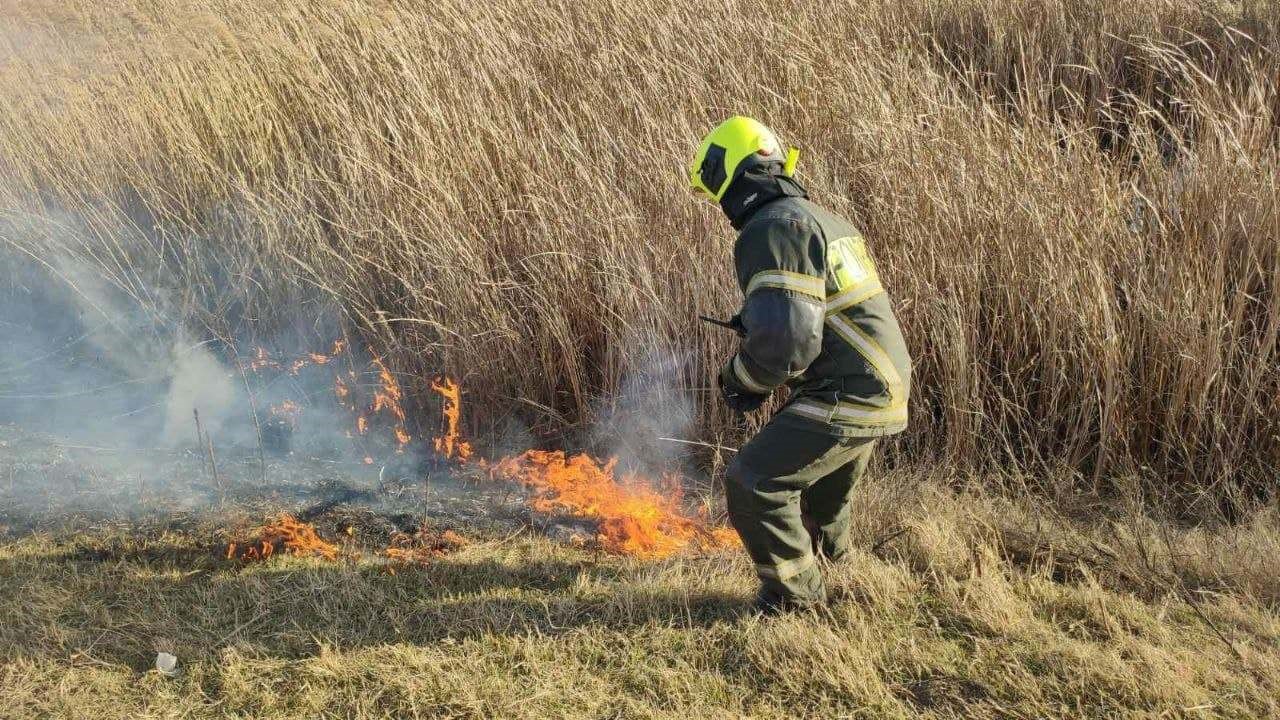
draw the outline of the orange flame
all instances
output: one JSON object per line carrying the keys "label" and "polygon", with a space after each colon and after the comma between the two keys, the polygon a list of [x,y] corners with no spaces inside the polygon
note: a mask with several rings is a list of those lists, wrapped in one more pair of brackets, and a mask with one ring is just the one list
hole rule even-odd
{"label": "orange flame", "polygon": [[432,380],[431,387],[443,397],[442,411],[444,428],[444,435],[433,440],[436,452],[446,459],[467,460],[472,456],[473,452],[471,445],[460,437],[459,429],[461,413],[460,386],[453,380],[445,377]]}
{"label": "orange flame", "polygon": [[[589,455],[533,450],[492,461],[477,457],[461,431],[461,389],[454,379],[442,377],[432,380],[431,387],[442,396],[442,435],[434,439],[434,448],[441,457],[488,471],[490,477],[521,483],[532,490],[531,505],[536,511],[562,513],[594,521],[597,525],[597,541],[608,551],[651,557],[665,557],[690,547],[706,548],[738,545],[738,539],[732,529],[716,526],[703,514],[687,512],[683,505],[679,479],[673,476],[656,481],[633,473],[618,473],[616,457],[602,461]],[[389,417],[399,453],[414,439],[407,430],[402,387],[381,358],[374,356],[370,363],[378,370],[379,384],[369,405],[362,407],[352,396],[357,376],[353,368],[334,378],[334,393],[340,404],[356,415],[354,429],[361,437],[369,433],[371,420],[376,415]],[[314,529],[287,516],[261,530],[262,539],[241,552],[234,543],[227,548],[227,556],[254,559],[267,557],[281,547],[296,554],[314,554],[333,559],[338,548],[316,537]],[[346,346],[340,339],[329,355],[313,353],[282,366],[259,347],[250,367],[271,367],[295,372],[303,366],[329,364]],[[273,415],[295,422],[302,409],[288,401],[270,409]],[[374,464],[373,456],[362,453],[364,464]],[[388,549],[387,557],[397,558],[394,546]]]}
{"label": "orange flame", "polygon": [[[381,358],[374,356],[369,363],[377,370],[379,385],[373,392],[371,401],[366,405],[355,400],[358,378],[355,368],[348,369],[344,372],[333,368],[333,390],[339,404],[355,416],[353,430],[347,430],[347,437],[364,436],[369,434],[375,416],[385,416],[395,441],[397,454],[402,453],[414,439],[407,429],[407,419],[403,404],[403,391],[398,381]],[[328,353],[309,352],[299,357],[283,362],[272,357],[265,348],[257,348],[251,361],[244,365],[247,369],[257,371],[268,368],[297,375],[304,367],[330,365],[347,349],[347,342],[337,338]],[[287,402],[271,408],[272,416],[286,420],[296,428],[301,410],[296,404]],[[370,449],[362,446],[362,453]],[[374,461],[367,458],[367,465]]]}
{"label": "orange flame", "polygon": [[[541,512],[559,512],[596,521],[598,525],[597,541],[608,551],[655,558],[665,557],[690,547],[708,548],[737,546],[740,542],[732,529],[714,526],[702,515],[691,516],[683,511],[679,479],[671,475],[656,485],[648,478],[634,474],[616,475],[617,457],[602,462],[586,454],[568,455],[559,451],[528,450],[520,454],[491,462],[478,458],[470,461],[487,470],[492,478],[519,482],[535,491],[532,507]],[[453,379],[441,378],[431,384],[444,398],[445,435],[435,441],[436,451],[446,458],[467,462],[472,454],[469,444],[459,438],[460,391]]]}
{"label": "orange flame", "polygon": [[[287,371],[294,376],[303,368],[312,365],[324,365],[328,363],[344,351],[346,344],[344,340],[338,339],[334,343],[329,354],[311,352],[302,357],[293,360],[288,363]],[[249,370],[256,372],[265,368],[284,369],[284,364],[272,358],[265,348],[260,347],[255,350],[254,358],[244,367]]]}
{"label": "orange flame", "polygon": [[261,369],[265,368],[274,367],[278,368],[279,364],[275,361],[271,359],[265,348],[257,347],[254,357],[246,367],[250,370],[256,372]]}
{"label": "orange flame", "polygon": [[444,555],[467,545],[471,541],[450,529],[438,534],[424,527],[412,535],[405,533],[393,533],[389,546],[382,551],[383,555],[394,561],[402,563],[421,563]]}
{"label": "orange flame", "polygon": [[[239,554],[239,558],[246,561],[266,559],[280,549],[297,556],[316,556],[329,560],[335,560],[338,555],[338,547],[320,538],[312,525],[299,521],[287,513],[281,515],[276,521],[263,526],[258,532],[259,538],[255,543],[249,544],[245,551]],[[238,543],[233,542],[228,545],[226,553],[227,560],[237,558]]]}
{"label": "orange flame", "polygon": [[597,539],[606,550],[645,557],[666,557],[688,547],[715,547],[731,544],[732,538],[709,527],[702,518],[690,517],[683,512],[678,480],[673,477],[665,478],[658,489],[644,477],[631,474],[616,477],[617,457],[603,463],[585,454],[567,456],[564,452],[529,450],[517,456],[502,459],[489,468],[492,477],[518,481],[534,490],[533,508],[541,512],[562,512],[578,517],[597,520],[599,524]]}
{"label": "orange flame", "polygon": [[276,418],[288,423],[291,427],[296,427],[303,409],[296,403],[290,400],[286,400],[278,404],[271,406],[269,410],[272,417]]}
{"label": "orange flame", "polygon": [[380,358],[375,356],[372,360],[373,364],[378,368],[381,388],[375,392],[372,410],[375,413],[386,411],[397,420],[393,430],[401,451],[412,439],[405,427],[406,416],[401,403],[403,394],[398,382]]}

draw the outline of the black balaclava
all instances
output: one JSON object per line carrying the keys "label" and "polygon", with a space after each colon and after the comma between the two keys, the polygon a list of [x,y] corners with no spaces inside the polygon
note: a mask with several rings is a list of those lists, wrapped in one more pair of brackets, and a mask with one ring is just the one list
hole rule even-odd
{"label": "black balaclava", "polygon": [[807,192],[797,181],[783,174],[783,164],[776,162],[754,164],[733,179],[719,203],[734,228],[740,230],[759,208],[780,197],[807,197]]}

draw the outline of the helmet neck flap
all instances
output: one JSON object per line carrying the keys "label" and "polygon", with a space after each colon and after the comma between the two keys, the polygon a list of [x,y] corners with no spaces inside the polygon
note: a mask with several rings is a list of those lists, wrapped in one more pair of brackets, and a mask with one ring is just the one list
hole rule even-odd
{"label": "helmet neck flap", "polygon": [[745,170],[731,183],[718,203],[735,229],[741,229],[761,207],[781,197],[807,197],[807,192],[794,178],[786,175],[782,162],[758,163]]}

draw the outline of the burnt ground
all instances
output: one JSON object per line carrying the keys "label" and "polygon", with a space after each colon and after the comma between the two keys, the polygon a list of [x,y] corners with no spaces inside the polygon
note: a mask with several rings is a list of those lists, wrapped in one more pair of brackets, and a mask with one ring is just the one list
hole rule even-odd
{"label": "burnt ground", "polygon": [[562,518],[536,517],[527,510],[522,489],[471,472],[394,457],[369,465],[357,459],[327,458],[295,453],[265,457],[265,468],[255,448],[234,447],[215,450],[216,482],[205,455],[192,448],[133,448],[93,446],[11,425],[0,425],[0,542],[36,532],[64,536],[115,526],[131,528],[135,533],[172,532],[202,534],[215,552],[281,512],[313,524],[324,538],[347,536],[371,547],[385,547],[393,532],[413,532],[425,525],[437,531],[449,529],[468,537],[503,536],[528,525],[557,534],[577,531],[581,525]]}

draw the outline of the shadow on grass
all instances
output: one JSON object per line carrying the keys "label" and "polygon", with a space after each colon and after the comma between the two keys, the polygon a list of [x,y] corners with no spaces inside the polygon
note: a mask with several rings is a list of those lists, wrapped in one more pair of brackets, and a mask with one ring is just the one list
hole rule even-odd
{"label": "shadow on grass", "polygon": [[228,648],[257,657],[302,658],[316,655],[322,646],[348,649],[397,643],[428,644],[447,639],[459,641],[496,635],[554,635],[586,628],[620,632],[641,627],[705,626],[739,617],[746,609],[744,597],[722,593],[684,593],[680,583],[657,584],[643,566],[595,563],[587,559],[538,558],[512,562],[446,557],[425,565],[405,567],[329,564],[286,558],[249,566],[218,562],[207,550],[185,549],[158,559],[147,553],[95,563],[82,552],[0,560],[0,612],[7,620],[0,628],[0,660],[82,656],[96,662],[146,671],[158,649],[171,649],[186,661],[214,660]]}

